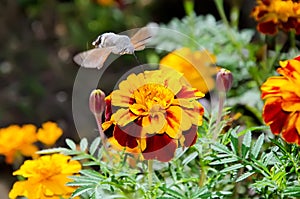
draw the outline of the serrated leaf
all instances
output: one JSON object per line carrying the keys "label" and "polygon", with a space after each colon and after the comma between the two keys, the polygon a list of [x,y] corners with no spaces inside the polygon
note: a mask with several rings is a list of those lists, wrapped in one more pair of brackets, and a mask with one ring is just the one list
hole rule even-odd
{"label": "serrated leaf", "polygon": [[94,182],[80,181],[82,182],[69,182],[65,185],[73,187],[71,186],[75,187],[74,186],[78,187],[89,186],[93,186],[97,184]]}
{"label": "serrated leaf", "polygon": [[87,176],[91,178],[98,179],[102,179],[102,175],[97,172],[97,171],[89,169],[84,169],[86,170],[81,170],[80,172],[82,175]]}
{"label": "serrated leaf", "polygon": [[264,134],[261,134],[258,138],[253,147],[251,150],[251,153],[253,157],[254,158],[256,159],[257,158],[263,144],[264,140]]}
{"label": "serrated leaf", "polygon": [[218,154],[215,156],[219,159],[221,159],[227,157],[232,157],[233,154]]}
{"label": "serrated leaf", "polygon": [[255,173],[256,172],[247,172],[243,174],[237,178],[236,182],[239,182],[247,178]]}
{"label": "serrated leaf", "polygon": [[86,138],[82,138],[80,142],[80,150],[84,152],[85,152],[88,146],[88,142]]}
{"label": "serrated leaf", "polygon": [[98,181],[103,181],[105,178],[102,176],[101,175],[96,177],[96,176],[91,177],[91,176],[75,175],[73,176],[69,176],[70,179],[72,179],[76,182],[84,182],[92,184],[97,184],[100,182]]}
{"label": "serrated leaf", "polygon": [[283,192],[283,194],[290,197],[292,196],[295,197],[300,197],[300,187],[299,185],[295,185],[297,186],[287,187]]}
{"label": "serrated leaf", "polygon": [[38,154],[47,154],[60,153],[64,153],[68,151],[69,151],[71,150],[61,147],[56,148],[45,149],[35,152]]}
{"label": "serrated leaf", "polygon": [[234,132],[236,131],[232,131],[231,134],[230,140],[231,140],[230,144],[232,151],[236,154],[238,154],[238,137],[236,133]]}
{"label": "serrated leaf", "polygon": [[251,135],[251,131],[248,131],[244,136],[242,144],[242,157],[246,158],[248,154],[250,148],[251,142],[251,138],[252,140]]}
{"label": "serrated leaf", "polygon": [[223,153],[232,153],[227,147],[219,143],[215,143],[211,145],[211,148],[216,151]]}
{"label": "serrated leaf", "polygon": [[169,188],[163,187],[158,187],[167,194],[180,199],[183,198],[184,198],[184,196],[176,191]]}
{"label": "serrated leaf", "polygon": [[65,141],[69,148],[73,150],[76,150],[76,145],[74,141],[68,138],[67,137]]}
{"label": "serrated leaf", "polygon": [[182,161],[183,166],[184,165],[185,165],[192,161],[193,160],[198,156],[198,152],[194,152],[190,154]]}
{"label": "serrated leaf", "polygon": [[241,132],[238,133],[238,136],[241,136],[250,131],[252,132],[253,131],[257,131],[261,130],[259,131],[266,130],[270,127],[264,126],[253,126],[255,127],[251,127],[241,131]]}
{"label": "serrated leaf", "polygon": [[90,146],[89,151],[91,155],[94,155],[97,149],[99,148],[100,142],[101,141],[100,137],[98,137],[94,139]]}
{"label": "serrated leaf", "polygon": [[231,166],[225,168],[220,171],[222,173],[228,172],[231,171],[237,170],[244,167],[245,166],[239,163],[237,164],[235,164]]}
{"label": "serrated leaf", "polygon": [[69,149],[68,150],[63,152],[63,154],[73,156],[73,155],[77,155],[83,153],[80,151],[76,151]]}
{"label": "serrated leaf", "polygon": [[77,155],[71,158],[74,160],[77,160],[90,159],[90,156],[87,154],[80,154],[78,155]]}
{"label": "serrated leaf", "polygon": [[217,160],[210,163],[210,165],[216,165],[229,163],[238,161],[238,159],[234,157],[230,157],[232,158],[226,158]]}
{"label": "serrated leaf", "polygon": [[94,187],[86,186],[82,187],[80,187],[73,192],[71,197],[73,198],[77,196],[79,196],[87,192],[96,189]]}
{"label": "serrated leaf", "polygon": [[98,160],[102,159],[103,155],[105,149],[102,147],[98,150],[97,157]]}
{"label": "serrated leaf", "polygon": [[99,163],[94,161],[89,161],[88,162],[84,162],[83,161],[82,166],[99,166]]}

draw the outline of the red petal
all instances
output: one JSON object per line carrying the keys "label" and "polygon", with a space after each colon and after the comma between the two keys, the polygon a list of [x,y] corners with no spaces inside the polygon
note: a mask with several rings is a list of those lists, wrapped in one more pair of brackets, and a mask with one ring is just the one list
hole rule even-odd
{"label": "red petal", "polygon": [[138,140],[140,137],[140,132],[142,131],[137,131],[141,128],[139,126],[134,123],[132,123],[128,125],[124,127],[123,126],[121,130],[117,124],[115,127],[113,135],[114,137],[120,145],[125,147],[134,148],[138,146],[137,138]]}
{"label": "red petal", "polygon": [[111,95],[110,95],[106,97],[105,100],[106,105],[105,116],[105,121],[109,121],[111,118],[112,113],[111,102]]}
{"label": "red petal", "polygon": [[166,134],[165,133],[163,134],[157,134],[153,136],[146,138],[146,147],[144,151],[142,152],[145,159],[156,159],[163,162],[167,162],[171,160],[174,156],[175,151],[177,147],[177,143],[171,138]]}
{"label": "red petal", "polygon": [[270,125],[271,131],[276,135],[280,133],[289,114],[288,113],[283,111],[281,107],[282,99],[280,98],[271,98],[266,100],[265,105],[263,111],[263,116],[264,120],[267,125]]}
{"label": "red petal", "polygon": [[197,127],[196,125],[192,125],[192,127],[188,130],[183,132],[183,136],[185,137],[184,145],[185,147],[189,147],[195,144],[197,137]]}
{"label": "red petal", "polygon": [[265,21],[267,22],[263,22],[259,23],[257,27],[258,31],[259,31],[265,34],[269,34],[273,35],[277,33],[277,27],[275,22],[273,21]]}

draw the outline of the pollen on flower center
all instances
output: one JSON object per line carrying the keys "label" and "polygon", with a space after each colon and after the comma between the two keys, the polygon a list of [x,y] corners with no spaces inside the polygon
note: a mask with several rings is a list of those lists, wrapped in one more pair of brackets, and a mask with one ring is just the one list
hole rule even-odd
{"label": "pollen on flower center", "polygon": [[174,98],[174,95],[172,91],[166,87],[162,85],[158,84],[146,84],[136,90],[133,94],[133,98],[135,99],[135,103],[141,105],[145,107],[145,111],[150,112],[154,112],[153,107],[156,111],[161,108],[164,109],[168,107],[172,102]]}

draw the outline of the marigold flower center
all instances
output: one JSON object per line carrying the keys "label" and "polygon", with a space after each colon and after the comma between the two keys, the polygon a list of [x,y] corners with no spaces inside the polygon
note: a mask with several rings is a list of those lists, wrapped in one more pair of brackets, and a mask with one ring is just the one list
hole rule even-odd
{"label": "marigold flower center", "polygon": [[56,175],[60,174],[61,170],[61,168],[57,165],[48,165],[42,164],[44,165],[40,165],[38,171],[37,169],[37,173],[39,173],[41,177],[41,181],[46,180]]}
{"label": "marigold flower center", "polygon": [[175,97],[172,91],[166,87],[162,85],[152,83],[154,84],[146,84],[136,90],[133,94],[132,98],[134,99],[134,103],[139,105],[142,106],[144,111],[150,113],[160,112],[165,109],[168,108],[173,101],[174,97]]}

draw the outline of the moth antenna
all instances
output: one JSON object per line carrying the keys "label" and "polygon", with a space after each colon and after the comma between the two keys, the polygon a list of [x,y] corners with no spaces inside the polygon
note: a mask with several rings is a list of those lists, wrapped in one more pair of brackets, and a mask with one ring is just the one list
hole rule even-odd
{"label": "moth antenna", "polygon": [[133,54],[136,60],[138,65],[142,65],[141,64],[134,51]]}
{"label": "moth antenna", "polygon": [[145,72],[145,69],[143,64],[141,64],[141,63],[137,57],[135,53],[135,51],[133,54],[135,58],[138,65],[141,65],[142,71]]}

